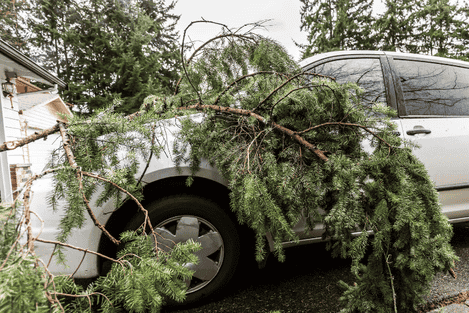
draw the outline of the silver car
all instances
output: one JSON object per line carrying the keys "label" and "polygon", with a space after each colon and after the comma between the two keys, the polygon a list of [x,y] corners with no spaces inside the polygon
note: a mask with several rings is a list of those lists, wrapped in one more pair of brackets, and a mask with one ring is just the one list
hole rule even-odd
{"label": "silver car", "polygon": [[[353,81],[365,89],[364,101],[384,103],[398,111],[398,116],[394,121],[398,126],[399,135],[418,144],[421,148],[414,152],[425,165],[438,190],[444,214],[454,223],[469,221],[469,63],[450,59],[390,52],[370,51],[344,51],[316,55],[301,62],[302,67],[307,71],[335,77],[337,82]],[[152,223],[159,234],[166,238],[166,245],[171,249],[171,244],[191,239],[202,244],[203,249],[197,253],[200,261],[197,265],[188,264],[195,272],[191,281],[187,281],[187,302],[195,302],[216,292],[229,282],[240,262],[240,254],[253,243],[249,232],[241,231],[236,219],[230,210],[227,183],[215,168],[203,162],[191,188],[186,187],[185,181],[190,172],[189,167],[184,165],[177,170],[169,148],[167,153],[152,161],[143,179],[146,185],[144,206],[149,210]],[[117,209],[110,203],[95,209],[97,218],[116,236],[124,230],[137,228],[143,221],[133,204]],[[115,254],[116,248],[88,219],[83,228],[72,233],[68,243],[110,255]],[[41,194],[47,183],[43,183],[35,187],[34,210],[39,213],[46,222],[41,237],[45,239],[55,239],[60,215],[46,210],[47,204]],[[106,271],[107,264],[95,255],[87,254],[75,275],[78,279],[96,276]],[[294,228],[300,239],[299,245],[320,241],[323,231],[320,225],[308,233],[304,232],[306,222],[300,221]],[[52,263],[50,268],[53,273],[70,274],[81,262],[84,253],[69,249],[68,254],[68,268]],[[36,242],[36,253],[47,260],[53,251],[54,246]],[[267,233],[270,250],[274,250],[272,240]],[[283,242],[285,247],[299,244],[292,242]],[[35,228],[38,233],[41,225],[37,222]],[[250,250],[247,254],[253,258],[254,251]]]}

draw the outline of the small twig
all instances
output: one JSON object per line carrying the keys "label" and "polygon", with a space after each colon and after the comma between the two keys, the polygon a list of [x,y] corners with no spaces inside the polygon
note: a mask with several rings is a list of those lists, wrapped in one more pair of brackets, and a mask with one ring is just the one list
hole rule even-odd
{"label": "small twig", "polygon": [[156,242],[157,242],[157,240],[153,227],[149,218],[148,211],[143,207],[138,199],[129,192],[123,188],[111,181],[105,178],[95,174],[87,172],[81,171],[81,174],[87,176],[101,180],[110,184],[121,191],[126,194],[136,203],[140,210],[144,213],[145,219],[144,221],[145,225],[148,225]]}
{"label": "small twig", "polygon": [[[186,65],[184,59],[184,51],[186,34],[187,30],[194,24],[202,22],[207,22],[205,21],[193,21],[186,27],[184,31],[183,36],[181,47],[181,61],[185,76],[189,82],[193,89],[197,95],[199,102],[202,102],[201,96],[199,92],[195,87],[191,80],[187,71]],[[176,93],[179,85],[179,81],[176,87]]]}
{"label": "small twig", "polygon": [[91,250],[85,249],[78,247],[65,243],[59,241],[42,239],[43,238],[37,238],[36,241],[52,244],[58,245],[74,249],[80,251],[89,253],[94,254],[101,257],[120,264],[121,263],[117,260],[113,258],[109,257],[105,255]]}
{"label": "small twig", "polygon": [[[247,157],[247,169],[248,173],[252,173],[250,171],[250,149],[255,140],[265,131],[263,129],[262,131],[258,133],[248,146],[247,149],[246,153]],[[245,161],[246,163],[246,158]]]}
{"label": "small twig", "polygon": [[458,278],[457,277],[457,276],[454,270],[452,269],[454,268],[450,268],[449,271],[449,272],[454,279]]}
{"label": "small twig", "polygon": [[57,247],[57,243],[56,245],[55,243],[54,248],[52,252],[47,265],[46,268],[48,268],[52,260],[54,254]]}
{"label": "small twig", "polygon": [[386,257],[386,263],[390,276],[391,285],[392,289],[393,297],[394,309],[395,313],[398,313],[397,309],[396,296],[393,280],[394,280],[394,276],[393,278],[391,270],[389,263],[390,265],[389,258],[391,256],[390,254]]}
{"label": "small twig", "polygon": [[41,227],[39,231],[39,232],[36,237],[32,239],[33,241],[41,235],[44,229],[44,220],[40,218],[40,216],[36,213],[34,211],[30,210],[30,213],[34,214],[36,217],[41,223]]}
{"label": "small twig", "polygon": [[260,102],[259,103],[252,111],[254,112],[259,108],[271,97],[282,88],[293,80],[305,74],[304,72],[297,74],[289,78],[279,86],[269,93],[269,95]]}
{"label": "small twig", "polygon": [[145,174],[148,169],[153,156],[153,149],[155,145],[156,136],[155,135],[155,128],[156,128],[154,124],[151,125],[152,131],[152,136],[150,154],[144,170],[140,176],[140,177],[136,185],[139,186]]}
{"label": "small twig", "polygon": [[219,106],[215,105],[206,105],[198,103],[194,105],[183,107],[178,107],[179,110],[185,110],[194,109],[198,110],[207,109],[212,109],[216,111],[232,113],[245,116],[249,116],[253,117],[259,121],[264,124],[270,124],[272,127],[289,136],[300,144],[304,146],[310,150],[314,153],[321,159],[326,162],[329,160],[324,154],[323,151],[319,150],[316,146],[310,143],[300,136],[298,133],[280,125],[272,121],[268,122],[261,116],[249,110]]}
{"label": "small twig", "polygon": [[286,78],[290,77],[286,74],[280,73],[273,71],[259,71],[261,72],[257,72],[249,74],[244,75],[238,78],[231,83],[219,94],[217,98],[214,102],[215,103],[212,104],[217,105],[222,96],[229,90],[234,86],[238,84],[241,81],[250,77],[253,77],[259,75],[265,75],[267,74],[285,76]]}
{"label": "small twig", "polygon": [[[225,34],[222,34],[212,38],[204,42],[201,46],[197,48],[189,58],[186,63],[189,64],[198,52],[204,48],[205,46],[214,41],[223,38],[230,37],[234,37],[249,40],[247,41],[252,41],[256,42],[254,39],[254,38],[244,35],[240,34],[229,33]],[[211,22],[205,21],[203,21],[209,23]]]}
{"label": "small twig", "polygon": [[76,268],[74,272],[68,277],[72,278],[73,278],[73,277],[81,266],[86,256],[87,252],[88,251],[85,251],[81,260],[79,264]]}
{"label": "small twig", "polygon": [[83,172],[79,169],[77,172],[77,177],[79,181],[79,188],[82,194],[82,197],[86,206],[87,211],[89,215],[93,221],[96,227],[98,227],[114,244],[118,245],[122,242],[121,241],[117,239],[109,233],[107,229],[100,223],[95,215],[85,194],[82,181],[82,176]]}
{"label": "small twig", "polygon": [[384,143],[391,149],[394,147],[390,145],[390,144],[374,132],[369,129],[366,127],[360,124],[349,123],[341,122],[327,122],[322,124],[313,126],[309,128],[302,131],[296,132],[296,133],[300,135],[310,131],[318,128],[332,125],[347,126],[357,127],[363,129],[367,132],[374,136]]}
{"label": "small twig", "polygon": [[51,295],[60,296],[71,297],[78,298],[87,297],[89,302],[90,307],[91,309],[91,303],[90,296],[95,295],[100,295],[107,299],[107,300],[113,307],[112,303],[106,295],[102,293],[98,292],[94,292],[89,294],[81,295],[77,295],[62,293],[54,292],[50,292]]}

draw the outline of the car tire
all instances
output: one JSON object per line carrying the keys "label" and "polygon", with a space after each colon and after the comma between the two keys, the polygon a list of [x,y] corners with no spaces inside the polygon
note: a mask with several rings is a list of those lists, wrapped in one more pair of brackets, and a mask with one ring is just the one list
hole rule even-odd
{"label": "car tire", "polygon": [[[196,265],[190,263],[188,267],[195,271],[192,280],[187,282],[188,288],[185,302],[177,303],[168,299],[168,305],[185,305],[195,303],[217,293],[228,284],[236,270],[240,257],[240,241],[237,228],[230,218],[217,203],[202,197],[183,194],[185,195],[174,195],[154,201],[144,206],[148,211],[150,219],[155,231],[164,238],[159,246],[168,251],[174,243],[183,242],[189,239],[201,243],[202,249],[196,252],[200,262]],[[136,229],[142,224],[144,219],[143,214],[139,213],[130,220],[125,229],[130,230]]]}

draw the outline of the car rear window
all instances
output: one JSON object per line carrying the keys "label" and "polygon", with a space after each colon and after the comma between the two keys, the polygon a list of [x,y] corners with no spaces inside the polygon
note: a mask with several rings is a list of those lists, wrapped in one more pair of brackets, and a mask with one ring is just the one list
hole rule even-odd
{"label": "car rear window", "polygon": [[427,62],[407,60],[393,60],[402,86],[407,115],[433,115],[450,116],[469,115],[469,69],[455,66]]}

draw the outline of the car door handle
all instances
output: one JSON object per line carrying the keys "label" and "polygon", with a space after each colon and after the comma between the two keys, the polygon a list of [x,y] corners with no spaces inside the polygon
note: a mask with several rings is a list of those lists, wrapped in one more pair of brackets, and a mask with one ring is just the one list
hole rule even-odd
{"label": "car door handle", "polygon": [[412,135],[413,137],[413,135],[422,133],[425,134],[430,134],[431,132],[432,131],[427,129],[421,128],[415,128],[411,130],[409,130],[406,132],[408,135]]}

